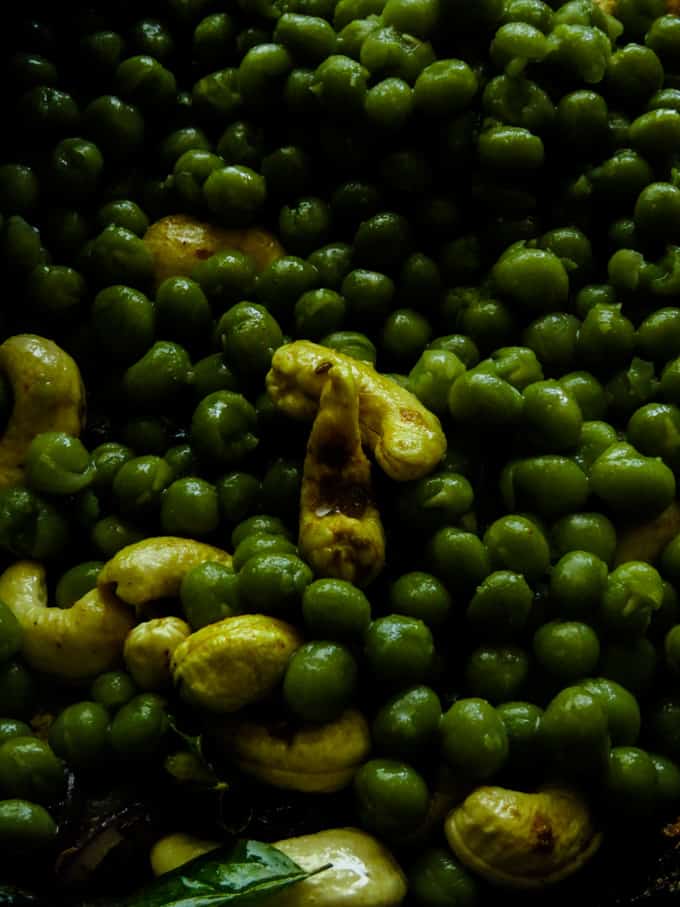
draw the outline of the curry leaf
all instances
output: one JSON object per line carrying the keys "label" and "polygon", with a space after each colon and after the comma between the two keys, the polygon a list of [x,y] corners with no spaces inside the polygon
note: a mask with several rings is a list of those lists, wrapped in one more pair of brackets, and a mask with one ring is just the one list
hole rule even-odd
{"label": "curry leaf", "polygon": [[242,840],[230,847],[225,847],[202,856],[164,875],[135,894],[121,901],[117,907],[219,907],[265,903],[270,896],[327,868],[321,867],[313,872],[306,872],[276,848],[258,841]]}

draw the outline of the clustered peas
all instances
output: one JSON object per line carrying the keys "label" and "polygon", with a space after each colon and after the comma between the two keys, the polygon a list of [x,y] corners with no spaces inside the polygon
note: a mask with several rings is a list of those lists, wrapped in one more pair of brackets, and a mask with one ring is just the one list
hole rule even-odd
{"label": "clustered peas", "polygon": [[[158,534],[201,540],[233,552],[232,566],[206,561],[182,580],[178,608],[192,631],[249,611],[281,618],[301,627],[305,641],[289,660],[275,705],[290,722],[328,723],[357,705],[371,724],[372,753],[353,778],[354,821],[398,850],[407,839],[410,895],[419,906],[475,902],[477,885],[445,848],[439,829],[423,832],[443,775],[464,786],[490,782],[528,790],[553,779],[583,788],[612,835],[623,813],[658,823],[680,804],[680,520],[675,502],[680,461],[680,110],[680,23],[661,0],[620,0],[613,16],[591,0],[308,0],[172,1],[158,18],[125,3],[69,21],[25,19],[7,63],[13,121],[0,174],[0,245],[12,303],[1,312],[2,339],[23,332],[51,338],[76,359],[87,390],[88,415],[82,438],[63,431],[41,432],[29,443],[23,484],[0,488],[0,551],[5,565],[23,557],[44,562],[57,578],[51,591],[57,607],[68,608],[95,587],[103,564],[124,546]],[[314,574],[295,546],[307,427],[282,415],[267,395],[264,381],[276,349],[295,338],[313,340],[388,373],[442,420],[449,450],[433,474],[398,485],[376,474],[376,493],[387,535],[387,568],[368,589]],[[0,840],[9,853],[48,848],[58,835],[58,807],[70,771],[87,779],[93,767],[117,762],[134,772],[163,761],[172,740],[173,692],[140,690],[123,666],[62,692],[48,733],[37,732],[47,684],[22,661],[22,628],[0,601]],[[144,235],[152,222],[178,213],[240,231],[256,226],[276,235],[285,252],[263,267],[246,251],[227,247],[159,281]],[[0,418],[6,427],[15,403],[10,382],[0,375]],[[453,885],[460,900],[439,900],[440,885]]]}

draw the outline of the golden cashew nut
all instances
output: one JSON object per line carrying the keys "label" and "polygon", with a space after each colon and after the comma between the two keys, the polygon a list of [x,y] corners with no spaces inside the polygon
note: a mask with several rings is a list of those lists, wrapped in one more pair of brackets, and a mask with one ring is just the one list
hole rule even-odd
{"label": "golden cashew nut", "polygon": [[123,656],[128,671],[139,688],[148,691],[161,690],[172,686],[172,674],[170,668],[171,658],[175,650],[191,633],[191,629],[185,621],[173,616],[154,619],[140,623],[130,631],[125,640]]}
{"label": "golden cashew nut", "polygon": [[356,828],[335,828],[308,835],[276,841],[273,846],[280,850],[302,868],[310,872],[330,863],[329,868],[277,894],[276,907],[397,907],[406,896],[407,886],[405,876],[391,853],[375,838]]}
{"label": "golden cashew nut", "polygon": [[16,616],[23,629],[22,655],[30,666],[39,671],[66,679],[79,680],[95,676],[113,667],[121,658],[125,639],[135,622],[133,614],[108,590],[99,588],[89,591],[71,607],[64,609],[48,606],[45,571],[42,565],[29,561],[20,561],[7,568],[0,577],[0,600],[4,601]]}
{"label": "golden cashew nut", "polygon": [[73,359],[51,340],[33,334],[23,334],[10,337],[0,345],[0,370],[7,378],[12,388],[14,399],[13,409],[0,443],[0,487],[4,488],[22,484],[24,471],[23,467],[28,447],[35,436],[46,431],[60,431],[79,437],[85,418],[85,393],[79,370]]}
{"label": "golden cashew nut", "polygon": [[287,722],[277,720],[267,722],[245,719],[230,722],[214,729],[215,738],[219,746],[234,762],[240,770],[274,787],[307,792],[325,793],[339,790],[350,784],[355,773],[368,756],[371,746],[370,733],[366,720],[358,710],[348,709],[336,720],[322,724],[303,726],[294,731]]}
{"label": "golden cashew nut", "polygon": [[170,536],[160,536],[146,539],[122,548],[103,568],[98,577],[99,588],[110,588],[120,599],[142,611],[145,605],[157,599],[175,597],[179,595],[182,579],[192,567],[208,561],[231,565],[231,555],[219,548],[189,539]]}
{"label": "golden cashew nut", "polygon": [[219,842],[203,839],[184,833],[175,833],[163,837],[156,842],[151,849],[150,854],[151,867],[155,876],[159,876],[175,869],[196,858],[212,851],[221,846]]}
{"label": "golden cashew nut", "polygon": [[227,618],[199,629],[178,646],[173,655],[171,665],[174,680],[183,699],[191,705],[220,713],[233,712],[268,695],[281,680],[290,656],[302,643],[302,639],[294,627],[278,619],[258,614],[245,614]]}
{"label": "golden cashew nut", "polygon": [[436,416],[424,407],[415,396],[388,377],[380,374],[368,363],[358,361],[336,351],[302,339],[282,346],[275,352],[267,379],[268,392],[275,404],[293,418],[311,419],[316,415],[322,391],[328,379],[328,372],[335,365],[352,374],[359,393],[359,418],[362,441],[373,453],[379,465],[393,480],[404,481],[420,478],[434,469],[446,452],[446,437]]}
{"label": "golden cashew nut", "polygon": [[574,791],[556,787],[547,787],[536,793],[527,793],[498,787],[482,786],[469,795],[463,803],[451,812],[445,823],[445,832],[449,845],[458,858],[471,869],[493,883],[523,889],[539,888],[566,878],[581,868],[596,851],[601,843],[601,834],[595,831],[587,803]]}
{"label": "golden cashew nut", "polygon": [[252,258],[259,271],[284,254],[283,248],[273,235],[259,228],[227,229],[197,220],[189,216],[177,214],[162,218],[150,225],[143,239],[153,258],[155,279],[157,285],[172,276],[191,276],[196,265],[222,250],[233,249],[246,253]]}
{"label": "golden cashew nut", "polygon": [[341,364],[330,366],[308,442],[301,489],[299,533],[299,550],[318,576],[330,576],[365,586],[383,569],[385,559],[385,537],[379,513],[373,501],[370,464],[362,448],[359,424],[359,408],[355,381],[352,373]]}

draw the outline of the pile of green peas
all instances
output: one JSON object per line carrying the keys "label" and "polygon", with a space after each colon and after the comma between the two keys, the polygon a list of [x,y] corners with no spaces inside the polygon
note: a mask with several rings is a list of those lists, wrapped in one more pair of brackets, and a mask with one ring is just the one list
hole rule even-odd
{"label": "pile of green peas", "polygon": [[[0,246],[8,304],[0,315],[0,339],[25,331],[52,338],[77,360],[87,389],[88,420],[81,439],[57,432],[38,435],[29,448],[24,486],[0,490],[0,557],[42,560],[53,573],[56,606],[67,607],[94,586],[103,563],[127,544],[162,533],[204,540],[234,551],[233,569],[209,562],[193,569],[181,584],[181,612],[193,629],[254,609],[301,625],[306,640],[287,667],[278,704],[293,721],[325,722],[357,703],[370,721],[373,753],[354,779],[355,821],[393,846],[423,826],[443,765],[457,780],[531,788],[547,778],[582,786],[612,834],[623,804],[641,822],[659,822],[680,804],[680,535],[653,557],[617,563],[617,535],[673,505],[680,459],[680,21],[661,0],[620,0],[614,17],[589,0],[171,0],[143,11],[125,0],[112,9],[86,8],[77,19],[27,17],[14,31],[6,70],[10,121],[0,173]],[[367,589],[313,575],[294,545],[307,427],[283,417],[265,393],[264,379],[277,346],[300,337],[320,342],[389,373],[441,418],[450,446],[434,474],[400,486],[374,476],[389,547],[386,571]],[[165,754],[172,697],[140,692],[122,670],[93,679],[90,689],[67,689],[46,742],[25,723],[40,706],[43,684],[21,661],[21,633],[8,610],[0,609],[0,838],[9,851],[49,847],[58,830],[48,811],[61,795],[65,768],[81,773],[117,758],[135,767]],[[179,212],[227,227],[262,226],[277,235],[286,253],[261,271],[245,252],[224,250],[156,286],[144,235],[151,222]],[[410,896],[416,905],[474,903],[476,883],[447,851],[436,828],[410,867]],[[5,426],[13,407],[12,387],[0,376],[0,420]]]}

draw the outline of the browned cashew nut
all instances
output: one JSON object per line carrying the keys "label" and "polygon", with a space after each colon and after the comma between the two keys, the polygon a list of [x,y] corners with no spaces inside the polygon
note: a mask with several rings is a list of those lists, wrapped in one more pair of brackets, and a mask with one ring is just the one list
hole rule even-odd
{"label": "browned cashew nut", "polygon": [[434,469],[446,452],[446,437],[436,416],[424,407],[415,396],[388,377],[380,374],[367,363],[358,361],[336,351],[308,341],[301,340],[282,346],[275,352],[267,379],[268,392],[275,404],[292,417],[311,420],[317,412],[322,391],[328,379],[329,370],[334,366],[339,366],[351,374],[357,386],[359,397],[359,419],[362,441],[373,453],[379,465],[393,480],[404,481],[420,478]]}
{"label": "browned cashew nut", "polygon": [[321,394],[319,408],[308,442],[301,489],[299,543],[300,552],[318,576],[328,576],[343,579],[359,585],[366,585],[381,571],[385,561],[385,537],[379,514],[373,500],[369,461],[364,453],[361,442],[357,388],[351,371],[339,363],[328,369],[327,381]]}
{"label": "browned cashew nut", "polygon": [[76,436],[80,435],[85,415],[85,393],[79,370],[73,359],[51,340],[33,334],[23,334],[10,337],[0,345],[0,371],[7,377],[12,389],[14,400],[12,411],[4,433],[0,439],[0,487],[4,488],[23,484],[24,462],[30,443],[37,434],[49,431],[60,431]]}
{"label": "browned cashew nut", "polygon": [[8,568],[0,577],[0,599],[6,603],[17,618],[23,630],[22,654],[28,664],[36,670],[70,680],[79,680],[93,677],[113,667],[121,659],[125,639],[135,623],[134,615],[110,590],[96,589],[89,591],[71,607],[65,609],[48,606],[45,570],[38,562],[19,561]]}

